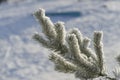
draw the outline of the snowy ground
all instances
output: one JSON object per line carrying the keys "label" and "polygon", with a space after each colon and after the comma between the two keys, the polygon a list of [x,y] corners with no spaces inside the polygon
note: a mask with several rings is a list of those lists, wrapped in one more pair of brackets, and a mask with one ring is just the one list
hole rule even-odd
{"label": "snowy ground", "polygon": [[0,4],[0,80],[75,80],[74,75],[68,74],[59,73],[55,71],[54,72],[54,67],[52,63],[48,60],[48,55],[50,52],[31,39],[32,35],[36,32],[37,32],[41,33],[41,29],[39,24],[35,19],[33,16],[33,12],[37,10],[39,8],[43,8],[46,10],[46,14],[55,22],[60,21],[64,21],[66,26],[67,31],[68,30],[73,27],[78,27],[85,36],[87,36],[92,39],[94,30],[101,31],[101,29],[104,33],[104,40],[103,38],[104,47],[105,63],[108,68],[107,70],[108,72],[113,70],[116,64],[116,62],[114,58],[119,54],[120,54],[120,30],[120,1],[118,0],[80,0],[79,2],[76,0],[23,0],[23,2],[19,2],[15,1],[12,4],[12,0],[7,3]]}

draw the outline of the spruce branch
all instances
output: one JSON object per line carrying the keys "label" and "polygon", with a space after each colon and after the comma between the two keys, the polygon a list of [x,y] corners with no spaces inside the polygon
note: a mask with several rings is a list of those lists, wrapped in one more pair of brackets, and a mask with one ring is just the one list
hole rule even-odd
{"label": "spruce branch", "polygon": [[78,67],[72,63],[68,61],[60,55],[56,54],[57,53],[53,53],[49,56],[50,58],[49,59],[53,61],[56,65],[55,71],[56,70],[57,70],[61,72],[69,73],[74,72],[76,71]]}
{"label": "spruce branch", "polygon": [[75,35],[74,34],[70,34],[69,36],[68,34],[67,41],[69,45],[69,49],[70,47],[71,53],[72,53],[74,57],[76,62],[78,61],[79,62],[79,66],[83,66],[85,68],[91,68],[89,67],[93,68],[93,65],[92,67],[93,64],[90,64],[92,63],[87,61],[87,56],[81,53],[80,49],[79,48],[78,41]]}
{"label": "spruce branch", "polygon": [[[49,58],[55,65],[55,70],[66,73],[71,73],[75,74],[76,78],[84,79],[85,80],[89,79],[93,79],[97,77],[103,76],[110,79],[107,75],[104,74],[104,66],[103,53],[102,36],[103,33],[99,31],[94,32],[94,40],[93,38],[94,49],[96,54],[94,56],[94,54],[93,50],[89,47],[90,43],[90,39],[86,37],[85,37],[81,34],[80,30],[75,28],[70,30],[71,31],[66,32],[65,27],[63,22],[61,22],[53,23],[45,14],[45,10],[41,9],[38,10],[38,11],[34,13],[34,14],[38,21],[42,26],[43,32],[47,39],[44,39],[41,35],[37,34],[34,35],[33,38],[45,47],[51,50],[52,52],[49,57]],[[112,80],[112,77],[111,79]]]}
{"label": "spruce branch", "polygon": [[42,26],[43,32],[49,39],[55,39],[56,37],[56,33],[54,25],[50,19],[50,18],[45,16],[45,10],[43,9],[39,9],[38,11],[34,13],[34,14],[38,21]]}
{"label": "spruce branch", "polygon": [[41,44],[45,47],[50,48],[50,44],[49,41],[46,40],[42,37],[44,36],[42,36],[37,33],[35,33],[32,38]]}
{"label": "spruce branch", "polygon": [[75,34],[78,40],[78,44],[80,45],[81,48],[83,37],[81,33],[77,28],[74,28],[70,30],[69,33],[70,34]]}
{"label": "spruce branch", "polygon": [[100,69],[102,75],[103,71],[104,72],[103,68],[104,70],[104,66],[103,55],[103,45],[101,41],[103,36],[103,35],[102,31],[98,31],[100,32],[94,32],[94,37],[93,42],[94,40],[94,46],[95,52],[97,56],[98,61],[98,65]]}
{"label": "spruce branch", "polygon": [[[49,41],[47,41],[50,42],[49,45],[47,44],[47,48],[48,48],[55,51],[60,51],[61,53],[60,54],[64,55],[65,52],[67,52],[67,48],[64,44],[65,38],[64,40],[65,36],[62,34],[65,34],[65,31],[63,23],[61,22],[56,23],[56,25],[53,24],[49,17],[45,16],[45,10],[43,9],[39,9],[39,10],[34,13],[34,14],[38,21],[42,26],[42,28],[43,32]],[[43,44],[47,43],[47,42],[46,42],[41,38],[37,38],[38,39],[40,40],[35,40],[41,43],[42,40],[43,43],[41,44],[45,43]],[[36,36],[35,37],[35,34],[33,38],[36,39]]]}
{"label": "spruce branch", "polygon": [[66,32],[65,31],[65,27],[63,22],[58,22],[56,23],[55,24],[55,28],[57,35],[57,39],[56,37],[57,41],[61,44],[64,44],[65,43],[65,39],[66,35],[65,37]]}
{"label": "spruce branch", "polygon": [[90,39],[86,37],[86,38],[83,39],[83,45],[82,43],[83,47],[84,48],[88,48],[90,44]]}
{"label": "spruce branch", "polygon": [[82,43],[81,50],[89,59],[90,57],[96,62],[97,62],[97,58],[96,57],[93,53],[92,49],[90,48],[89,47],[90,43],[90,39],[86,37],[87,38],[84,38]]}
{"label": "spruce branch", "polygon": [[92,53],[94,52],[89,48],[90,40],[89,38],[83,38],[83,36],[79,30],[80,29],[74,28],[70,30],[69,33],[71,34],[75,34],[78,40],[79,48],[81,51],[81,53],[84,53],[87,57],[91,57],[94,61],[98,61],[96,60],[96,56]]}

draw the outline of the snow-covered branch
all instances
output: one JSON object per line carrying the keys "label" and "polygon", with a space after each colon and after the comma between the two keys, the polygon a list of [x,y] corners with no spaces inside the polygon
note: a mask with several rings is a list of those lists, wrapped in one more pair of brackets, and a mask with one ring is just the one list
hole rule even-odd
{"label": "snow-covered branch", "polygon": [[[102,76],[106,76],[106,78],[110,80],[112,80],[112,78],[108,77],[107,76],[105,73],[104,67],[104,63],[103,54],[104,54],[103,50],[103,46],[102,42],[103,32],[101,31],[95,31],[93,37],[94,52],[93,51],[89,46],[91,40],[88,38],[83,36],[79,29],[74,28],[67,32],[65,29],[64,23],[62,22],[53,23],[45,14],[45,10],[41,9],[38,10],[38,11],[34,13],[35,16],[40,24],[41,24],[43,33],[44,33],[45,38],[44,38],[39,34],[34,34],[33,39],[34,39],[45,47],[51,50],[52,53],[50,54],[49,58],[55,65],[55,70],[60,71],[58,72],[70,73],[74,73],[77,78],[83,79],[88,80],[86,79],[91,79]],[[115,74],[116,76],[118,75],[116,74]],[[95,52],[95,55],[94,53]]]}

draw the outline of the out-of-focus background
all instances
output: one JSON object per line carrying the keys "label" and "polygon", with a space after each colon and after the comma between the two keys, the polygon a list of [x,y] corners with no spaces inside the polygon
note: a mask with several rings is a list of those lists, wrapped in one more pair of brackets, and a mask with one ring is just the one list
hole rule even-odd
{"label": "out-of-focus background", "polygon": [[106,67],[106,71],[110,74],[109,75],[113,76],[111,73],[113,69],[117,66],[118,66],[116,60],[115,62],[115,58],[119,53],[120,55],[120,1],[118,0],[0,0],[0,80],[76,80],[72,74],[65,74],[57,72],[54,69],[54,64],[48,60],[48,56],[51,52],[44,48],[32,39],[32,35],[36,32],[42,33],[41,32],[41,27],[38,22],[34,19],[33,13],[40,8],[44,8],[46,11],[46,15],[50,17],[53,22],[61,21],[65,22],[65,27],[67,31],[71,28],[75,27],[79,28],[82,33],[86,36],[92,39],[93,38],[93,33],[95,30],[98,31],[103,31],[104,33],[103,44],[104,42],[104,55]]}

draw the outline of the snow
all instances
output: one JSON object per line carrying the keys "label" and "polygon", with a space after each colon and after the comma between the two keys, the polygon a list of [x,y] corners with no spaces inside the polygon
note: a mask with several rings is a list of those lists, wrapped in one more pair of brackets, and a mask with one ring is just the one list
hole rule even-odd
{"label": "snow", "polygon": [[72,74],[65,74],[57,72],[54,69],[54,64],[48,60],[48,56],[50,53],[50,51],[44,48],[32,39],[32,35],[36,32],[37,32],[41,33],[41,28],[39,24],[35,19],[33,15],[34,12],[39,8],[44,8],[46,11],[46,15],[50,17],[53,22],[61,21],[65,22],[66,29],[68,30],[74,27],[75,27],[79,28],[82,33],[86,36],[92,39],[93,37],[93,33],[95,30],[104,32],[104,39],[103,37],[104,48],[105,62],[107,69],[108,73],[111,75],[112,70],[117,66],[118,66],[115,60],[115,58],[119,53],[120,55],[119,49],[120,51],[120,36],[119,38],[120,33],[119,28],[120,30],[120,22],[119,24],[120,18],[120,1],[118,0],[95,0],[97,1],[91,0],[80,0],[79,2],[76,0],[33,0],[15,1],[10,0],[8,3],[4,3],[0,5],[0,80],[53,80],[76,80]]}

